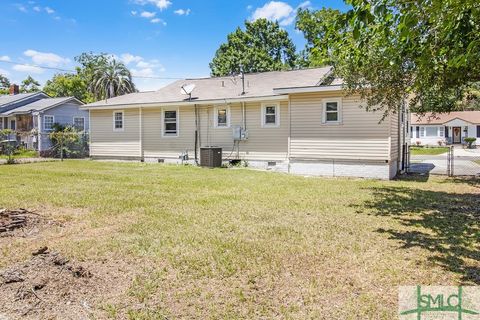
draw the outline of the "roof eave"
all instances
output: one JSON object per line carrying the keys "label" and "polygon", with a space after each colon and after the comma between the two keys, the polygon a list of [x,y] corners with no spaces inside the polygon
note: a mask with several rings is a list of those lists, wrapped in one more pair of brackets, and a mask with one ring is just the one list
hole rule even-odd
{"label": "roof eave", "polygon": [[340,91],[344,90],[343,85],[332,85],[328,86],[315,86],[301,87],[279,88],[274,88],[273,91],[278,94],[283,94],[304,93],[326,92],[336,91]]}
{"label": "roof eave", "polygon": [[123,103],[100,105],[85,105],[79,109],[83,110],[99,110],[118,109],[119,107],[126,108],[151,107],[161,107],[178,106],[182,106],[205,105],[226,104],[231,103],[271,101],[288,100],[288,95],[268,95],[270,96],[249,97],[227,98],[222,99],[200,100],[195,100],[189,101],[185,100],[181,101],[165,102],[158,102],[136,103]]}

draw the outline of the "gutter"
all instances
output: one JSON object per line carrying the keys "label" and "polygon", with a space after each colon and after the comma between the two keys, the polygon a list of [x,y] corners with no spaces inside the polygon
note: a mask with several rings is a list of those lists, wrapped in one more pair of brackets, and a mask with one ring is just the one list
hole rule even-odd
{"label": "gutter", "polygon": [[283,94],[302,93],[306,93],[325,92],[336,91],[340,91],[344,90],[344,89],[343,85],[331,85],[329,86],[315,86],[301,87],[283,88],[279,88],[273,89],[274,92],[278,94]]}
{"label": "gutter", "polygon": [[288,100],[288,95],[271,95],[273,96],[250,97],[229,98],[223,99],[203,100],[183,101],[165,102],[137,103],[117,104],[92,106],[86,105],[80,108],[80,110],[98,110],[123,109],[145,107],[159,107],[182,106],[193,106],[202,104],[209,105],[221,104],[236,103],[246,102],[269,101],[273,101]]}

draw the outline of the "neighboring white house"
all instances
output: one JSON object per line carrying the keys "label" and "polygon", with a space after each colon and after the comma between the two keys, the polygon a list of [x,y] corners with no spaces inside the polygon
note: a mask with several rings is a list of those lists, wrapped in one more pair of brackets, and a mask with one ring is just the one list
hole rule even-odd
{"label": "neighboring white house", "polygon": [[413,113],[411,116],[411,125],[410,136],[412,145],[435,145],[458,144],[463,144],[466,137],[474,137],[480,139],[480,111],[462,111],[456,112],[437,114],[428,113],[421,115]]}
{"label": "neighboring white house", "polygon": [[397,114],[389,115],[382,121],[383,112],[368,112],[361,107],[362,101],[359,95],[347,96],[339,79],[331,79],[331,67],[312,69],[248,74],[244,76],[179,80],[155,92],[134,93],[89,104],[82,108],[90,110],[91,132],[90,139],[90,155],[94,158],[112,158],[179,163],[179,157],[188,153],[191,160],[199,161],[200,147],[218,146],[223,148],[223,160],[246,160],[250,166],[279,171],[308,175],[343,176],[391,179],[403,168],[405,144],[403,118]]}

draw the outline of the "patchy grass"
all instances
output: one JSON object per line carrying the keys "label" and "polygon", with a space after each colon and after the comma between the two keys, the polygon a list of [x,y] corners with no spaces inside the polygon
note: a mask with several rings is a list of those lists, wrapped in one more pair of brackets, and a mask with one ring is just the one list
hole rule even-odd
{"label": "patchy grass", "polygon": [[[16,150],[13,157],[14,159],[33,158],[37,158],[38,156],[38,152],[34,150]],[[0,159],[6,159],[9,158],[5,155],[0,155]]]}
{"label": "patchy grass", "polygon": [[480,200],[478,180],[453,180],[435,177],[423,182],[413,178],[397,181],[308,178],[242,169],[209,169],[151,164],[66,161],[62,163],[42,163],[0,167],[0,176],[7,181],[16,181],[7,188],[0,188],[0,207],[13,208],[23,207],[60,215],[68,222],[65,230],[52,232],[32,239],[20,239],[0,244],[0,268],[23,261],[33,249],[45,244],[62,252],[66,256],[93,264],[104,261],[124,263],[122,279],[127,278],[127,289],[113,295],[107,290],[92,312],[101,318],[160,319],[192,318],[207,319],[244,319],[267,318],[302,319],[324,318],[335,319],[391,319],[397,317],[397,285],[437,285],[480,284],[479,212]]}
{"label": "patchy grass", "polygon": [[438,155],[446,153],[449,149],[445,147],[414,147],[412,146],[410,150],[411,150],[411,155]]}

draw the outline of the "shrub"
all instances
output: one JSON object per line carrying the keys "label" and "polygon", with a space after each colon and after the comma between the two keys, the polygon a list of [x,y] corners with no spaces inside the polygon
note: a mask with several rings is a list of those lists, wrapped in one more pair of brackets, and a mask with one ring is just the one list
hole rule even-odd
{"label": "shrub", "polygon": [[54,124],[53,129],[49,136],[51,141],[52,141],[53,147],[49,150],[45,152],[42,152],[43,156],[55,157],[64,158],[82,158],[88,156],[88,140],[86,135],[80,133],[72,126],[65,126],[58,124]]}
{"label": "shrub", "polygon": [[418,141],[417,139],[416,144],[418,146],[420,146],[421,145],[421,141]]}
{"label": "shrub", "polygon": [[474,137],[467,137],[463,140],[467,143],[468,143],[468,148],[471,149],[473,148],[473,144],[476,140],[476,138]]}

